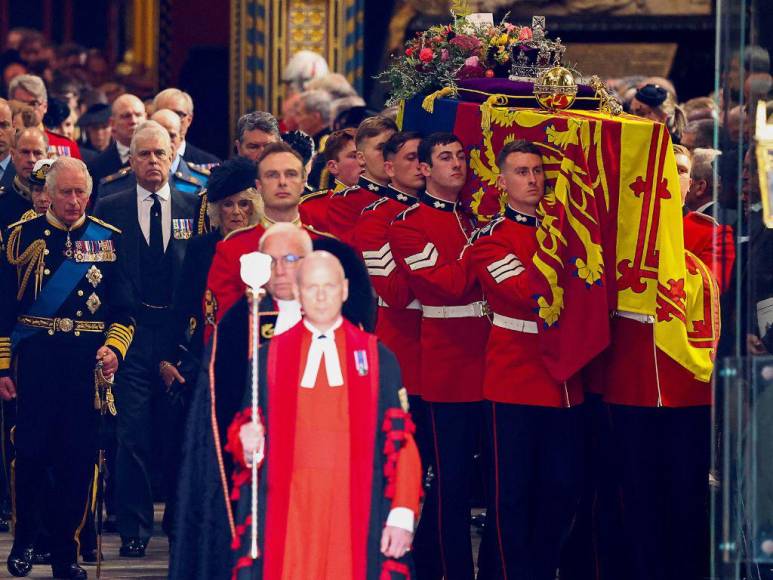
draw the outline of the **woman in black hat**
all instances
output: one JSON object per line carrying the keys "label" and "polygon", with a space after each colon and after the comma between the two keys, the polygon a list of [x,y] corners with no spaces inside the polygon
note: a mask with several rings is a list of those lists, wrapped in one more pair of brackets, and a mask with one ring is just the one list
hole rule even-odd
{"label": "woman in black hat", "polygon": [[642,117],[658,122],[664,123],[668,129],[675,144],[679,143],[687,121],[685,113],[676,102],[674,95],[661,86],[653,84],[647,84],[638,89],[630,104],[630,113]]}

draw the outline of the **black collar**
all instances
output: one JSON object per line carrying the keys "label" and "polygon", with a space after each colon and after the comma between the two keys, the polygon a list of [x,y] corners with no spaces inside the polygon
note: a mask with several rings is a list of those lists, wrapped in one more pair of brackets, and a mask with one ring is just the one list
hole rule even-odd
{"label": "black collar", "polygon": [[413,205],[416,201],[416,198],[413,196],[402,192],[396,189],[391,186],[387,186],[382,189],[381,194],[386,197],[388,197],[403,204],[407,206]]}
{"label": "black collar", "polygon": [[360,176],[358,186],[363,189],[376,195],[383,195],[385,190],[387,186],[384,186],[373,181],[363,176]]}
{"label": "black collar", "polygon": [[505,217],[519,224],[533,227],[537,227],[537,219],[535,216],[531,216],[518,211],[512,208],[507,204],[504,213]]}
{"label": "black collar", "polygon": [[426,205],[435,209],[448,212],[453,212],[458,202],[454,203],[437,198],[428,193],[425,190],[419,193],[419,200]]}

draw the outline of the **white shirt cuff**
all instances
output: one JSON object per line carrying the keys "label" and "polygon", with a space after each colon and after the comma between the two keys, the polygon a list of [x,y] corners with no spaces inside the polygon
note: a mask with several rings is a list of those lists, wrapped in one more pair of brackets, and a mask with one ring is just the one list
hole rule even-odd
{"label": "white shirt cuff", "polygon": [[414,513],[411,509],[403,507],[395,507],[389,512],[386,524],[388,526],[392,526],[400,528],[412,533],[414,532]]}

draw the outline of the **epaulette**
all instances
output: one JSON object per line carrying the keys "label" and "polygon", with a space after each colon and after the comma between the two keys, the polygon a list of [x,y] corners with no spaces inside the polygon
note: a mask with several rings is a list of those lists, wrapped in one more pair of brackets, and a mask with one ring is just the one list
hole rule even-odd
{"label": "epaulette", "polygon": [[211,174],[211,170],[207,167],[203,165],[199,164],[195,164],[188,161],[188,166],[193,170],[206,176],[208,176]]}
{"label": "epaulette", "polygon": [[99,182],[100,185],[106,184],[114,181],[118,179],[126,176],[133,171],[131,167],[124,167],[117,172],[102,178]]}
{"label": "epaulette", "polygon": [[312,226],[307,224],[301,224],[302,228],[307,230],[312,233],[317,235],[333,239],[338,240],[337,236],[330,233],[318,230]]}
{"label": "epaulette", "polygon": [[496,227],[505,220],[505,217],[500,215],[496,217],[490,222],[484,226],[475,230],[472,235],[470,241],[471,243],[474,242],[480,238],[491,235]]}
{"label": "epaulette", "polygon": [[393,219],[392,223],[399,221],[404,221],[410,212],[414,210],[419,207],[420,203],[415,203],[400,213]]}
{"label": "epaulette", "polygon": [[690,212],[696,218],[701,219],[708,222],[712,225],[716,227],[721,225],[713,216],[699,212]]}
{"label": "epaulette", "polygon": [[117,233],[122,233],[121,229],[118,228],[102,220],[91,215],[86,216],[94,222],[104,227]]}
{"label": "epaulette", "polygon": [[327,195],[329,190],[327,189],[321,189],[308,193],[302,194],[300,200],[299,204],[309,200],[310,199],[314,199],[321,196]]}
{"label": "epaulette", "polygon": [[368,205],[362,210],[361,214],[364,214],[366,212],[372,211],[388,200],[388,198],[384,197],[382,197]]}
{"label": "epaulette", "polygon": [[27,210],[20,218],[20,219],[15,222],[8,225],[6,229],[10,231],[11,229],[37,218],[42,216],[45,214],[40,214],[34,213],[31,215],[28,213],[35,210]]}
{"label": "epaulette", "polygon": [[223,241],[229,240],[236,235],[253,229],[261,224],[256,223],[242,228],[239,228],[228,233],[223,239]]}
{"label": "epaulette", "polygon": [[194,176],[190,175],[186,175],[179,170],[175,173],[175,177],[180,180],[184,181],[190,184],[197,186],[201,186],[202,184],[200,180]]}

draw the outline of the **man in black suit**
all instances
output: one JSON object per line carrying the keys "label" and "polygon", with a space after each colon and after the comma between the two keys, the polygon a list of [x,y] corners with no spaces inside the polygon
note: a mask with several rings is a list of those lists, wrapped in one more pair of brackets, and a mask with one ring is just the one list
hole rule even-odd
{"label": "man in black suit", "polygon": [[136,176],[137,184],[134,188],[105,197],[97,202],[94,213],[122,229],[127,270],[139,296],[138,323],[133,347],[116,380],[117,427],[116,492],[117,526],[122,538],[120,553],[122,557],[143,557],[147,543],[153,531],[153,495],[149,472],[151,448],[151,403],[162,387],[159,377],[159,363],[172,355],[169,351],[174,343],[171,306],[173,290],[184,258],[187,242],[193,234],[196,199],[171,188],[168,181],[170,165],[174,157],[168,133],[155,121],[147,121],[138,126],[131,142],[131,166]]}
{"label": "man in black suit", "polygon": [[25,212],[33,207],[28,179],[37,161],[46,157],[48,142],[45,132],[37,128],[32,127],[21,130],[14,137],[11,149],[11,159],[15,174],[12,179],[10,186],[0,197],[0,231],[19,220]]}
{"label": "man in black suit", "polygon": [[221,159],[193,145],[186,140],[188,130],[193,120],[193,101],[189,94],[176,88],[168,88],[158,93],[153,100],[153,110],[170,109],[180,117],[182,142],[179,149],[179,153],[185,161],[208,168],[219,163]]}
{"label": "man in black suit", "polygon": [[15,174],[15,170],[11,160],[10,151],[15,131],[12,125],[12,114],[8,102],[4,99],[0,99],[0,196],[10,189]]}
{"label": "man in black suit", "polygon": [[[134,132],[138,125],[147,119],[144,105],[138,97],[130,94],[123,94],[113,102],[109,122],[112,132],[113,142],[87,166],[98,194],[98,185],[102,179],[117,172],[123,167],[127,166],[129,162],[129,150]],[[91,196],[96,200],[96,196]]]}

